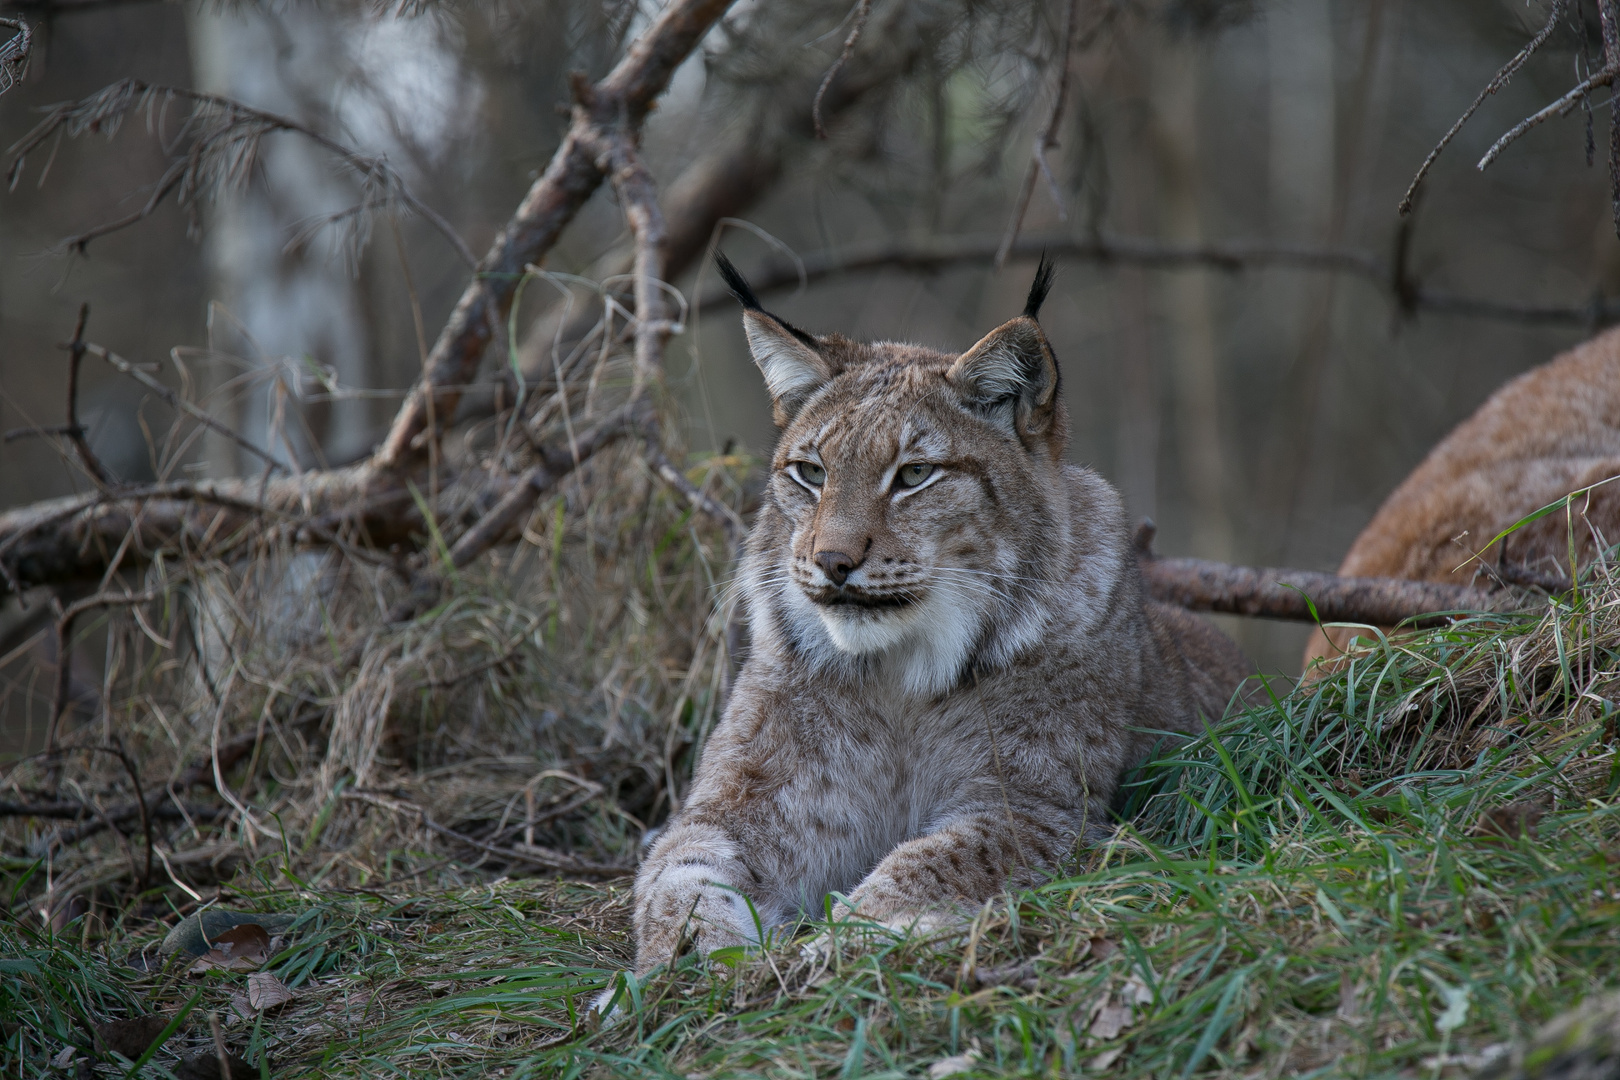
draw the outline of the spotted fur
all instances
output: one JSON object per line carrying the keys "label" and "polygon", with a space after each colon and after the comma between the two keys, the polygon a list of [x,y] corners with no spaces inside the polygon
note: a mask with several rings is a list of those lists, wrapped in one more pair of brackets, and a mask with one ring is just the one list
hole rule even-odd
{"label": "spotted fur", "polygon": [[690,794],[643,861],[634,892],[639,971],[669,960],[688,938],[703,950],[757,940],[762,931],[820,910],[828,893],[844,894],[859,914],[894,924],[960,911],[1014,885],[1036,882],[1070,855],[1078,841],[1108,835],[1119,781],[1164,732],[1188,732],[1219,716],[1250,666],[1229,641],[1193,615],[1146,603],[1118,494],[1093,471],[1062,463],[1067,434],[1056,359],[1036,320],[1051,274],[1043,265],[1025,312],[958,356],[908,344],[813,337],[766,313],[733,267],[721,267],[741,302],[750,345],[771,389],[780,433],[767,490],[740,569],[753,643],[724,714],[705,748]]}

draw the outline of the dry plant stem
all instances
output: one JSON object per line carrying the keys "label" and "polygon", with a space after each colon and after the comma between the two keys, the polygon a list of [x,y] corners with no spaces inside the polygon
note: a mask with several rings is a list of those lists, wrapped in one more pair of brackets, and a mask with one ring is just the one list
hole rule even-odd
{"label": "dry plant stem", "polygon": [[45,750],[48,754],[56,751],[61,720],[66,711],[71,682],[72,639],[73,627],[78,616],[88,611],[103,607],[136,605],[150,602],[158,597],[158,593],[149,591],[141,593],[108,594],[100,593],[77,601],[66,607],[56,619],[57,670],[50,721],[47,730]]}
{"label": "dry plant stem", "polygon": [[567,853],[540,846],[525,845],[521,848],[505,848],[476,839],[434,821],[425,809],[395,796],[377,792],[352,789],[343,793],[344,798],[364,802],[393,812],[414,815],[430,831],[468,847],[505,860],[583,876],[609,878],[626,876],[634,872],[634,867],[580,859]]}
{"label": "dry plant stem", "polygon": [[[1046,159],[1047,152],[1057,146],[1057,139],[1079,49],[1079,11],[1081,0],[1070,0],[1065,19],[1063,56],[1055,96],[1047,122],[1033,145],[1032,155],[1013,215],[1004,238],[996,253],[994,264],[998,269],[1004,265],[1017,239],[1030,204],[1039,174],[1044,172],[1051,182],[1051,171]],[[1061,219],[1067,219],[1054,182],[1053,195],[1058,202]]]}
{"label": "dry plant stem", "polygon": [[[196,786],[213,784],[216,764],[222,774],[252,753],[260,738],[256,731],[220,743],[217,752],[209,757],[193,763],[180,772],[167,787],[142,800],[141,806],[133,803],[105,811],[100,819],[85,822],[75,828],[43,837],[30,846],[30,856],[39,857],[54,849],[75,844],[108,828],[108,823],[116,824],[140,817],[143,812],[150,818],[169,815],[175,811],[164,812],[165,805],[173,805],[174,795]],[[327,714],[323,711],[316,711],[295,718],[286,725],[291,731],[315,727]],[[216,816],[224,811],[212,811],[208,816]]]}
{"label": "dry plant stem", "polygon": [[[869,18],[871,9],[871,0],[858,0],[852,29],[844,41],[840,55],[821,82],[814,97],[811,110],[813,127],[816,138],[824,141],[829,137],[823,122],[822,111],[823,100],[834,80],[848,64]],[[1078,0],[1073,0],[1074,5],[1078,5]]]}
{"label": "dry plant stem", "polygon": [[1193,610],[1304,622],[1345,622],[1387,627],[1406,622],[1419,626],[1441,624],[1448,620],[1437,612],[1481,612],[1518,610],[1525,607],[1526,594],[1399,579],[1345,577],[1309,571],[1247,567],[1189,558],[1143,558],[1139,564],[1153,599]]}
{"label": "dry plant stem", "polygon": [[672,0],[605,79],[593,85],[576,80],[572,126],[550,162],[486,254],[431,351],[421,381],[407,399],[372,463],[380,469],[397,469],[423,448],[417,439],[428,429],[430,416],[453,416],[463,385],[473,379],[492,336],[492,326],[505,320],[527,265],[540,262],[565,227],[603,181],[609,164],[601,153],[616,133],[632,139],[679,64],[689,55],[732,0]]}
{"label": "dry plant stem", "polygon": [[[1546,24],[1508,63],[1501,68],[1430,152],[1418,170],[1399,204],[1398,211],[1403,217],[1411,212],[1417,192],[1437,159],[1486,99],[1501,90],[1529,59],[1549,39],[1566,12],[1567,0],[1554,0]],[[1498,151],[1494,150],[1479,166],[1482,170]]]}
{"label": "dry plant stem", "polygon": [[104,360],[121,373],[135,380],[156,394],[178,412],[186,414],[216,433],[225,437],[274,468],[290,474],[296,471],[269,452],[259,447],[178,394],[135,365],[100,345],[82,342],[80,349]]}

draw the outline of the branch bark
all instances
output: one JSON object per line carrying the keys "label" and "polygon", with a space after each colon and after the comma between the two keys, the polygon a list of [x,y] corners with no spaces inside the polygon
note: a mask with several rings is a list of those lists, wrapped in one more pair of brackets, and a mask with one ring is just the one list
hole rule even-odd
{"label": "branch bark", "polygon": [[1139,561],[1143,576],[1153,599],[1192,610],[1303,622],[1343,622],[1383,626],[1405,623],[1417,626],[1443,625],[1449,617],[1440,613],[1508,611],[1524,608],[1527,594],[1400,579],[1340,577],[1332,574],[1298,570],[1246,567],[1198,559],[1148,557]]}

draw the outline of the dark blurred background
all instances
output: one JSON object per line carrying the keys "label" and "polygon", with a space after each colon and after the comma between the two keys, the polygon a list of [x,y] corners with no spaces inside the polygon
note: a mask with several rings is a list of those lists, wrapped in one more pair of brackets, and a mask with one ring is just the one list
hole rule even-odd
{"label": "dark blurred background", "polygon": [[[1158,521],[1160,553],[1331,570],[1381,500],[1439,438],[1505,380],[1589,335],[1603,320],[1578,313],[1620,286],[1606,170],[1607,108],[1597,118],[1598,165],[1588,167],[1582,111],[1537,128],[1482,174],[1473,165],[1500,133],[1571,86],[1584,34],[1572,23],[1482,108],[1440,160],[1408,225],[1404,265],[1422,289],[1511,306],[1569,309],[1543,317],[1402,307],[1387,280],[1294,266],[1167,269],[1120,260],[1064,259],[1043,319],[1064,366],[1076,461],[1092,464],[1121,488],[1132,512]],[[146,220],[66,254],[60,240],[140,208],[163,170],[187,109],[178,105],[36,150],[0,205],[0,428],[61,424],[66,341],[81,303],[90,303],[89,337],[187,390],[254,440],[311,466],[360,457],[381,435],[469,274],[447,241],[418,215],[382,213],[288,249],[303,228],[356,202],[353,177],[296,134],[268,135],[242,184],[183,211],[169,201]],[[1087,0],[1076,7],[1085,34],[1045,177],[1035,182],[1023,233],[1118,236],[1181,244],[1239,241],[1356,249],[1389,266],[1403,225],[1395,207],[1429,149],[1548,15],[1543,0],[1183,0],[1166,4]],[[844,74],[865,92],[829,95],[828,139],[816,140],[801,102],[837,56],[855,13],[846,4],[742,5],[682,70],[648,127],[648,160],[666,191],[725,146],[768,147],[770,174],[719,234],[745,272],[784,256],[1004,233],[1025,180],[1032,143],[1050,115],[1068,3],[878,2]],[[110,3],[12,9],[36,27],[29,77],[0,98],[0,141],[17,143],[49,104],[82,98],[121,78],[207,90],[296,118],[368,154],[381,154],[481,255],[565,130],[568,71],[602,74],[657,7],[598,0],[495,0],[378,11],[363,5]],[[1018,257],[998,271],[982,258],[923,273],[895,268],[831,275],[767,302],[805,328],[961,349],[1018,310],[1034,266]],[[683,407],[690,451],[768,451],[772,434],[765,397],[729,302],[696,310],[671,348],[670,387]],[[237,473],[246,467],[218,440],[166,452],[167,405],[91,359],[80,402],[94,448],[119,478]],[[17,439],[0,446],[0,508],[83,488],[51,440]],[[547,261],[547,270],[593,278],[610,272],[623,221],[605,186]],[[510,360],[543,371],[565,279],[526,286]],[[1266,669],[1297,673],[1303,627],[1224,621]],[[692,299],[717,286],[700,258],[674,281]]]}

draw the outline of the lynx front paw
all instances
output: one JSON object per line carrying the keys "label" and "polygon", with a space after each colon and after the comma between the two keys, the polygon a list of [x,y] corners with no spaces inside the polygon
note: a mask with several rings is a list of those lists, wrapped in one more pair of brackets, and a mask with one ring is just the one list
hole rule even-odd
{"label": "lynx front paw", "polygon": [[762,917],[743,894],[714,880],[714,869],[700,865],[671,866],[659,876],[637,914],[638,938],[637,971],[641,973],[674,958],[684,940],[691,940],[699,952],[705,955],[723,947],[760,944],[765,924]]}

